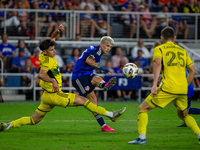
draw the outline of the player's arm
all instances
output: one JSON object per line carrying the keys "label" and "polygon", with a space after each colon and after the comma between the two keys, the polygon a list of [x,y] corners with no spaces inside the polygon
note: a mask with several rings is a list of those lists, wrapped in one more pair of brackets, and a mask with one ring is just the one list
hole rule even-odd
{"label": "player's arm", "polygon": [[153,71],[154,77],[153,86],[151,90],[152,93],[155,97],[157,93],[157,87],[158,79],[160,74],[161,68],[161,59],[159,58],[155,58],[154,73]]}
{"label": "player's arm", "polygon": [[59,25],[58,29],[57,29],[52,33],[51,38],[52,41],[56,41],[55,40],[58,35],[59,33],[60,35],[60,32],[64,31],[64,25],[60,24],[62,25]]}
{"label": "player's arm", "polygon": [[196,71],[194,67],[194,65],[191,66],[187,68],[187,69],[189,73],[188,74],[187,79],[188,85],[192,82],[196,73]]}
{"label": "player's arm", "polygon": [[97,63],[95,61],[91,56],[88,56],[85,62],[89,65],[98,69],[100,69],[107,73],[110,73],[110,70],[107,68],[102,67]]}
{"label": "player's arm", "polygon": [[97,63],[95,61],[91,56],[88,56],[85,62],[89,65],[98,69],[100,69],[100,65]]}
{"label": "player's arm", "polygon": [[52,90],[53,92],[58,91],[59,91],[59,87],[56,81],[48,76],[47,74],[47,70],[40,70],[39,75],[38,73],[38,78],[46,82],[49,82],[53,84],[53,89]]}

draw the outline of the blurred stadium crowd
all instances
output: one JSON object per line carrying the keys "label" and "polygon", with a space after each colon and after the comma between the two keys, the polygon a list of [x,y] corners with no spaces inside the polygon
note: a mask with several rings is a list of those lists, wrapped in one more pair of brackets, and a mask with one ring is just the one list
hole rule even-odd
{"label": "blurred stadium crowd", "polygon": [[[169,19],[169,25],[176,29],[176,34],[178,37],[183,39],[192,38],[192,35],[190,35],[190,30],[195,24],[195,20],[192,16],[171,15],[170,18],[167,18],[166,13],[190,13],[192,14],[200,12],[200,0],[1,0],[0,5],[1,9],[5,8],[12,9],[29,9],[34,10],[30,12],[24,11],[8,11],[6,14],[6,19],[4,18],[5,12],[0,10],[0,26],[2,31],[5,24],[9,35],[21,36],[25,36],[34,38],[35,34],[35,10],[52,10],[56,11],[61,10],[71,10],[78,11],[76,10],[89,11],[107,11],[126,12],[126,14],[112,14],[110,17],[109,33],[107,33],[108,24],[107,23],[107,16],[104,12],[104,14],[81,13],[79,17],[80,17],[80,29],[76,29],[76,33],[80,34],[82,38],[83,37],[90,37],[91,39],[96,36],[101,36],[107,34],[112,35],[112,28],[114,31],[116,26],[118,29],[117,35],[121,37],[134,38],[136,35],[137,17],[139,20],[140,38],[159,38],[160,30],[168,24],[167,20]],[[38,12],[37,21],[37,37],[46,37],[50,36],[52,30],[62,23],[68,26],[69,20],[66,20],[66,13],[56,12]],[[144,13],[139,15],[133,14],[133,12],[137,12]],[[156,13],[156,15],[151,15],[152,12]],[[98,31],[99,35],[94,33]],[[127,14],[128,11],[131,14]]]}
{"label": "blurred stadium crowd", "polygon": [[[107,31],[107,18],[105,14],[80,13],[80,30],[76,30],[76,37],[75,41],[81,41],[83,37],[89,37],[91,41],[96,36],[113,35],[113,31],[115,24],[119,29],[121,26],[124,28],[123,33],[119,36],[130,38],[135,38],[137,26],[136,20],[139,16],[141,34],[136,46],[132,47],[128,52],[124,47],[114,47],[112,52],[111,52],[106,56],[102,57],[101,64],[106,67],[109,68],[112,74],[122,74],[122,69],[125,64],[129,62],[135,63],[139,69],[139,74],[153,74],[153,65],[151,60],[153,55],[153,48],[161,44],[160,41],[155,41],[154,46],[150,47],[145,46],[144,43],[143,38],[159,38],[160,32],[167,24],[167,20],[169,19],[169,25],[174,28],[178,38],[185,39],[190,38],[189,34],[192,33],[191,28],[194,27],[194,19],[189,16],[173,15],[168,19],[165,14],[169,12],[174,13],[200,13],[200,0],[14,0],[0,0],[0,8],[2,9],[6,8],[27,9],[65,10],[106,11],[142,12],[147,12],[141,15],[127,14],[123,14],[111,17],[110,20],[110,29],[108,34]],[[4,18],[5,16],[4,11],[0,10],[0,29],[3,33],[5,24],[8,31],[1,36],[0,55],[4,63],[4,72],[21,73],[27,73],[36,74],[39,69],[39,58],[40,50],[37,44],[26,43],[20,36],[26,37],[29,39],[34,40],[35,36],[35,12],[17,11],[13,11],[6,14],[6,21]],[[66,47],[62,47],[61,44],[57,44],[55,48],[57,51],[56,59],[62,73],[71,73],[77,60],[80,55],[87,47],[76,44],[72,44]],[[66,25],[66,13],[53,13],[39,12],[37,20],[38,29],[37,34],[38,37],[49,37],[54,29],[61,23]],[[128,91],[118,90],[113,94],[111,90],[110,95],[115,95],[115,98],[119,100],[135,98],[133,91]],[[142,86],[147,87],[151,87],[153,77],[143,77]],[[10,36],[19,36],[18,45],[9,44],[8,40]],[[27,76],[23,76],[21,81],[22,86],[29,86],[31,79]],[[63,78],[63,86],[69,86],[69,82],[68,78]],[[198,78],[193,81],[195,87],[199,87],[200,85]],[[100,91],[95,91],[100,100],[102,95]],[[150,15],[149,12],[159,12],[154,16]],[[148,91],[143,93],[143,98],[150,93]],[[63,36],[62,34],[56,39],[58,40]],[[95,71],[98,73],[103,73],[98,70]]]}

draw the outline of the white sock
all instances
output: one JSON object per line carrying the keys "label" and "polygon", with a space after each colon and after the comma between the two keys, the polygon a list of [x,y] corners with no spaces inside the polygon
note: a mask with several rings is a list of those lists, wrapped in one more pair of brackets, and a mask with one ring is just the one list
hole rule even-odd
{"label": "white sock", "polygon": [[198,133],[197,136],[198,139],[200,139],[200,133]]}
{"label": "white sock", "polygon": [[102,128],[107,124],[105,124],[100,127]]}
{"label": "white sock", "polygon": [[113,112],[107,111],[105,115],[105,116],[109,117],[113,117]]}
{"label": "white sock", "polygon": [[146,139],[146,134],[141,134],[140,133],[139,138],[143,140],[144,139]]}

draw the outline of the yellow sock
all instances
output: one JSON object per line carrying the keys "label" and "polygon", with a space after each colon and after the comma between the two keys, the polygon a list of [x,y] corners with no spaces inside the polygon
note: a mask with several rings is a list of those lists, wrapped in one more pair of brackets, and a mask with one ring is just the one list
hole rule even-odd
{"label": "yellow sock", "polygon": [[19,127],[23,125],[33,125],[36,123],[34,122],[32,117],[23,117],[19,119],[11,122],[11,127],[14,128]]}
{"label": "yellow sock", "polygon": [[85,108],[92,112],[94,112],[101,115],[105,116],[107,111],[103,108],[94,104],[88,100],[87,100],[85,104],[84,105]]}
{"label": "yellow sock", "polygon": [[200,130],[195,120],[192,116],[187,115],[184,119],[185,122],[188,127],[197,135],[199,132],[200,134]]}
{"label": "yellow sock", "polygon": [[146,111],[140,111],[138,114],[138,133],[141,134],[146,134],[146,129],[148,122],[148,115]]}

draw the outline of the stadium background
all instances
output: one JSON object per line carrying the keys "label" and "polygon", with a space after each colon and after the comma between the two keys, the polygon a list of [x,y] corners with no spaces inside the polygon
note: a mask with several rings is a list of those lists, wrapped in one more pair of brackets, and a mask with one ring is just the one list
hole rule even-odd
{"label": "stadium background", "polygon": [[[18,42],[20,39],[24,40],[26,48],[30,51],[31,55],[30,57],[34,55],[34,51],[38,46],[39,41],[43,39],[48,38],[54,29],[49,27],[56,27],[61,23],[65,25],[66,30],[60,36],[57,40],[57,45],[56,47],[57,53],[62,59],[64,63],[60,70],[64,68],[69,57],[71,56],[73,48],[79,48],[80,52],[82,52],[90,45],[98,45],[100,38],[104,35],[110,35],[115,41],[115,45],[110,53],[103,56],[100,65],[105,66],[107,60],[109,60],[115,53],[116,47],[121,46],[123,56],[127,57],[130,63],[133,59],[131,52],[136,45],[140,38],[144,41],[144,45],[150,52],[156,41],[159,41],[160,31],[167,25],[174,27],[176,20],[171,24],[172,15],[179,15],[184,23],[189,25],[189,32],[187,38],[184,38],[184,30],[178,32],[177,43],[184,47],[188,52],[195,64],[195,67],[197,71],[196,79],[198,82],[199,74],[199,40],[200,36],[199,29],[199,1],[180,1],[176,0],[164,1],[145,0],[121,1],[109,1],[105,0],[99,1],[80,1],[76,0],[72,1],[63,0],[57,1],[18,0],[14,1],[1,1],[1,33],[5,33],[9,35],[8,39],[8,43],[12,44],[16,49],[19,48]],[[4,85],[0,88],[3,95],[8,100],[33,99],[34,95],[31,90],[30,86],[22,85],[22,82],[15,83],[13,82],[21,78],[21,74],[15,75],[16,72],[12,72],[12,67],[11,65],[13,56],[7,56],[6,65],[6,69],[2,67],[2,58],[1,61],[1,79]],[[148,33],[141,24],[141,20],[144,20],[150,27],[153,20],[157,20],[154,32],[151,36]],[[145,98],[146,91],[149,91],[151,86],[142,86],[141,98]],[[195,94],[194,101],[199,99],[198,91],[199,89],[199,84],[195,84]],[[138,99],[138,94],[136,89],[131,96],[131,100],[135,100]],[[142,74],[141,76],[146,79],[152,77],[152,71],[147,74]],[[135,31],[134,36],[130,37],[131,28],[135,24]],[[91,36],[91,30],[92,26],[96,26],[94,22],[99,26],[95,28],[93,36]],[[105,94],[100,91],[99,100],[105,99]],[[189,9],[189,13],[184,12],[186,7],[192,5],[191,3],[195,4]],[[123,100],[115,97],[107,97],[108,100]],[[173,6],[178,7],[178,14],[173,12]],[[16,25],[15,16],[20,21],[20,25]],[[69,84],[66,91],[73,90]],[[38,89],[36,100],[40,100]],[[89,27],[85,21],[85,20],[92,23]],[[151,65],[151,56],[147,58]],[[131,11],[127,10],[130,5],[132,6]],[[19,17],[22,14],[26,14],[24,18]],[[35,78],[33,78],[32,86],[34,86]],[[99,28],[107,32],[108,33],[101,32]],[[12,73],[12,77],[7,74],[5,73]],[[96,73],[101,73],[97,69]],[[125,13],[125,19],[122,17]],[[152,19],[148,19],[151,15]],[[162,19],[162,23],[158,22]],[[21,91],[17,89],[22,88]],[[13,20],[10,22],[7,20]]]}

